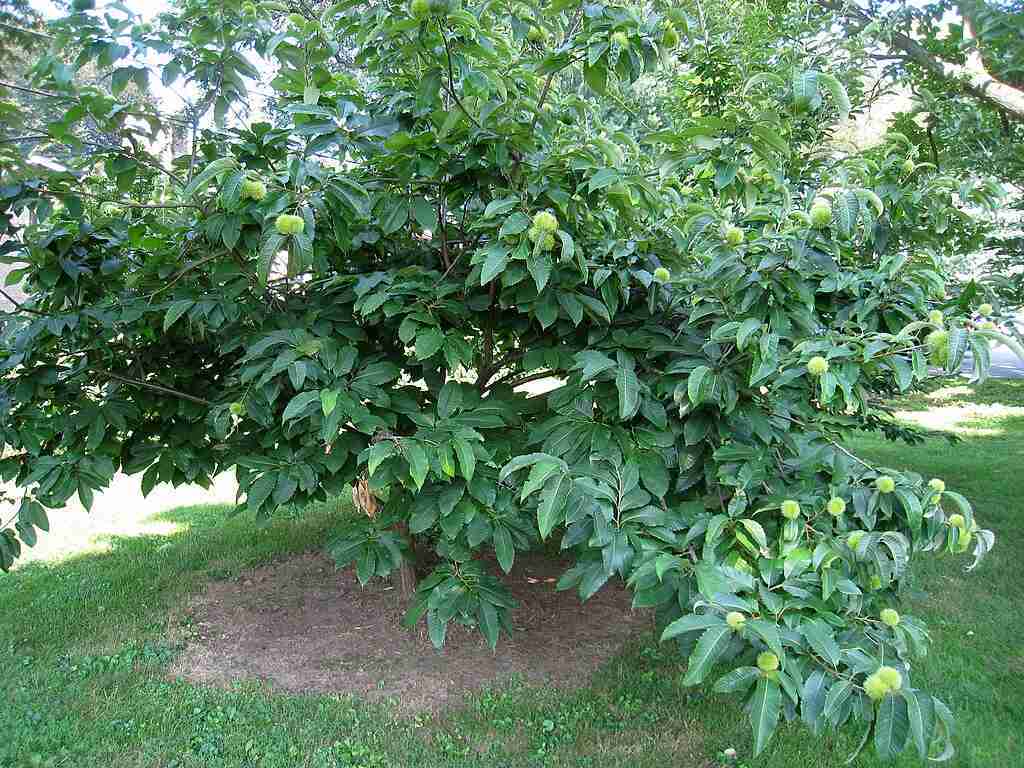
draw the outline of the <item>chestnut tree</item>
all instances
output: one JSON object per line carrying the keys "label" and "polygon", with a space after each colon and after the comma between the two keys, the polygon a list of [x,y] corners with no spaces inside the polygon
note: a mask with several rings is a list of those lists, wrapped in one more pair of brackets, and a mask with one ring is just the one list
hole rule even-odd
{"label": "chestnut tree", "polygon": [[[856,727],[884,758],[910,748],[925,758],[951,755],[952,714],[938,698],[916,687],[912,664],[929,646],[925,624],[899,612],[900,589],[915,558],[946,553],[981,558],[994,543],[965,498],[938,479],[868,463],[845,444],[855,429],[915,439],[886,409],[885,399],[920,385],[934,365],[956,372],[969,349],[984,377],[990,340],[1008,341],[985,308],[946,294],[939,252],[950,243],[949,220],[969,227],[968,210],[999,203],[992,184],[941,175],[895,133],[867,151],[841,151],[827,139],[852,108],[847,75],[767,56],[709,112],[671,91],[715,40],[701,16],[677,9],[558,0],[550,3],[344,2],[333,5],[187,0],[152,23],[80,0],[70,18],[51,24],[55,44],[33,69],[33,90],[63,107],[33,151],[56,159],[44,166],[5,145],[0,250],[29,295],[5,318],[0,346],[0,475],[20,490],[11,525],[0,533],[0,565],[7,569],[72,495],[87,506],[117,472],[142,473],[142,485],[206,483],[225,470],[237,474],[240,512],[261,521],[282,507],[351,493],[357,508],[326,548],[341,567],[353,563],[358,580],[401,577],[409,595],[408,623],[423,622],[439,647],[451,622],[473,626],[495,647],[516,606],[502,582],[519,555],[554,538],[570,565],[557,585],[587,599],[613,579],[629,585],[636,607],[656,610],[661,638],[689,657],[685,683],[733,692],[744,701],[759,753],[784,717],[815,730]],[[183,114],[162,114],[147,88],[154,79],[201,95]],[[179,132],[185,149],[170,160],[151,148]],[[99,86],[80,86],[73,74],[85,66],[104,73]]]}

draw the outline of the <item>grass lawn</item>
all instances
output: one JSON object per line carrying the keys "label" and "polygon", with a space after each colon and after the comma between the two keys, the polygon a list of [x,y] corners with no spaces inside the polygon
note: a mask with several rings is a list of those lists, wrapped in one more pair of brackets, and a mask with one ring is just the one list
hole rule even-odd
{"label": "grass lawn", "polygon": [[[199,766],[240,768],[374,766],[663,766],[709,768],[723,748],[736,747],[744,765],[783,768],[843,765],[859,734],[847,733],[818,742],[800,725],[784,726],[763,756],[752,760],[750,729],[735,700],[679,686],[683,665],[646,636],[601,669],[588,687],[555,693],[513,684],[479,693],[461,711],[434,716],[400,717],[387,705],[370,706],[346,697],[282,695],[250,682],[225,691],[172,680],[165,673],[188,629],[168,619],[185,596],[211,579],[231,578],[245,568],[318,547],[342,513],[327,506],[259,528],[242,518],[224,522],[225,506],[192,506],[161,513],[162,534],[119,537],[64,560],[31,562],[0,581],[0,768],[31,766]],[[982,524],[997,532],[996,549],[976,572],[963,573],[964,558],[922,558],[902,611],[923,617],[930,625],[934,646],[915,679],[947,702],[958,718],[957,755],[950,765],[999,768],[1024,765],[1024,635],[1015,629],[1024,610],[1024,502],[1024,382],[989,382],[976,392],[951,384],[898,404],[905,416],[931,428],[957,432],[964,440],[954,446],[939,437],[912,448],[869,437],[857,439],[855,448],[874,461],[940,477],[972,499]],[[876,766],[868,752],[855,764]],[[908,755],[898,765],[917,765]]]}

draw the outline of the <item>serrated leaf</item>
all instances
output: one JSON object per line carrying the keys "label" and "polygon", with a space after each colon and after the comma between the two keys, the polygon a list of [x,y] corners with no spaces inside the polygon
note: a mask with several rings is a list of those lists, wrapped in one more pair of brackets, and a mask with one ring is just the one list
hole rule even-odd
{"label": "serrated leaf", "polygon": [[458,436],[453,439],[454,450],[462,472],[463,476],[467,482],[471,481],[475,472],[476,458],[474,451],[470,443],[463,438]]}
{"label": "serrated leaf", "polygon": [[419,442],[405,440],[402,444],[402,449],[409,466],[410,476],[416,485],[417,489],[421,489],[424,483],[429,470],[429,461],[425,450]]}
{"label": "serrated leaf", "polygon": [[619,398],[619,416],[621,421],[626,421],[632,418],[637,412],[639,408],[639,383],[635,371],[627,366],[620,366],[616,376],[616,382]]}
{"label": "serrated leaf", "polygon": [[886,695],[878,706],[875,721],[875,745],[876,753],[881,760],[892,760],[905,746],[909,733],[910,726],[908,716],[906,699],[896,695]]}
{"label": "serrated leaf", "polygon": [[285,408],[282,417],[282,421],[285,422],[296,417],[314,402],[319,401],[320,397],[319,391],[313,390],[299,393],[293,397]]}
{"label": "serrated leaf", "polygon": [[195,305],[195,301],[191,300],[180,300],[171,304],[164,317],[163,328],[165,332],[187,311]]}
{"label": "serrated leaf", "polygon": [[906,701],[908,718],[911,736],[921,758],[924,759],[928,757],[928,750],[932,739],[935,713],[932,697],[928,694],[914,689],[903,688],[900,693]]}
{"label": "serrated leaf", "polygon": [[688,686],[696,685],[702,682],[715,662],[728,645],[732,634],[732,629],[724,625],[710,627],[704,631],[688,661],[687,672],[681,684]]}
{"label": "serrated leaf", "polygon": [[504,271],[508,263],[510,251],[507,247],[498,244],[494,244],[486,250],[487,256],[481,269],[480,284],[481,286],[485,285]]}
{"label": "serrated leaf", "polygon": [[723,618],[716,614],[689,614],[670,623],[664,630],[661,636],[661,642],[688,632],[706,629],[713,627],[720,627],[727,626]]}
{"label": "serrated leaf", "polygon": [[753,683],[760,675],[760,670],[755,667],[746,666],[732,670],[717,680],[712,689],[718,693],[741,693],[746,692]]}
{"label": "serrated leaf", "polygon": [[758,683],[750,703],[750,721],[753,729],[755,740],[755,756],[761,753],[771,738],[777,726],[781,705],[781,690],[778,683],[765,677],[761,677]]}

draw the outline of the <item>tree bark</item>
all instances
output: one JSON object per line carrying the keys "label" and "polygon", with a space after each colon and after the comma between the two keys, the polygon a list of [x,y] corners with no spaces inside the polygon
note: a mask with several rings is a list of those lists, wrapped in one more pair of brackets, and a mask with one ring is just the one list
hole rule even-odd
{"label": "tree bark", "polygon": [[[944,60],[933,54],[915,40],[902,33],[894,31],[890,35],[891,47],[905,55],[907,59],[917,64],[935,76],[958,85],[967,93],[987,104],[1001,110],[1018,120],[1024,120],[1024,91],[1000,81],[991,75],[985,67],[980,52],[974,51],[967,57],[967,63],[962,65]],[[859,30],[876,20],[856,6],[840,0],[817,0],[818,5],[847,19]]]}
{"label": "tree bark", "polygon": [[407,524],[399,523],[395,526],[398,533],[409,541],[409,558],[403,560],[396,577],[396,584],[400,600],[404,603],[410,602],[416,590],[417,576],[415,565],[417,558],[417,553],[414,538],[409,534]]}

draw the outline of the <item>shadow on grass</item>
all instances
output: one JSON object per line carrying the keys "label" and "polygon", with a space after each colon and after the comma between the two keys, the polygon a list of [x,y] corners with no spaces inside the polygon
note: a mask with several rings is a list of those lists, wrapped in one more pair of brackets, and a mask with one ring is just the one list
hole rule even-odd
{"label": "shadow on grass", "polygon": [[[210,578],[230,578],[248,567],[319,547],[346,513],[324,506],[258,527],[248,518],[225,519],[230,507],[214,505],[174,508],[152,518],[181,526],[174,534],[111,538],[108,551],[87,553],[54,563],[33,563],[0,580],[0,620],[9,652],[0,662],[0,705],[11,706],[11,736],[0,748],[0,765],[28,766],[27,755],[58,755],[68,765],[281,766],[562,766],[585,767],[677,765],[681,768],[704,768],[717,751],[734,746],[751,768],[840,766],[859,736],[852,729],[819,741],[798,724],[784,725],[762,757],[750,758],[750,729],[736,699],[681,687],[682,663],[671,648],[642,637],[597,674],[592,684],[573,691],[552,692],[517,686],[493,689],[468,699],[465,709],[431,718],[396,719],[384,709],[336,697],[284,696],[249,683],[225,692],[163,679],[168,610]],[[1004,631],[1024,609],[1024,583],[1017,571],[1024,552],[1024,532],[1020,525],[1024,487],[1024,416],[1007,415],[968,425],[958,446],[937,438],[913,448],[868,436],[850,444],[873,462],[940,477],[974,502],[981,524],[997,532],[996,549],[976,572],[963,574],[964,558],[922,555],[916,560],[912,587],[899,609],[928,621],[933,635],[933,653],[915,668],[914,682],[948,702],[959,720],[955,766],[1002,768],[1019,754],[1024,713],[1019,666],[1024,648]],[[1024,382],[1002,382],[963,404],[1024,404]],[[880,766],[871,754],[864,754],[857,766]],[[894,765],[919,765],[908,754]]]}

